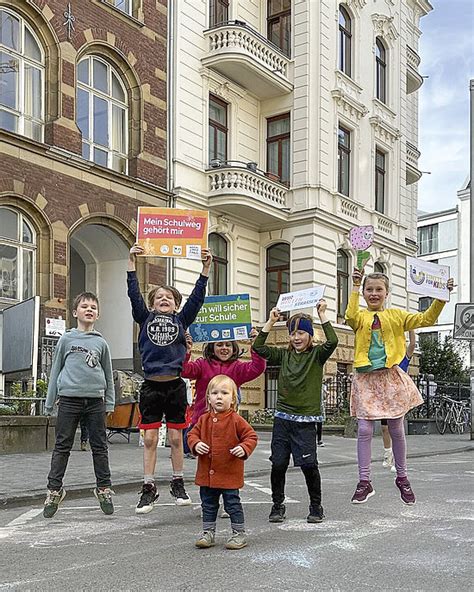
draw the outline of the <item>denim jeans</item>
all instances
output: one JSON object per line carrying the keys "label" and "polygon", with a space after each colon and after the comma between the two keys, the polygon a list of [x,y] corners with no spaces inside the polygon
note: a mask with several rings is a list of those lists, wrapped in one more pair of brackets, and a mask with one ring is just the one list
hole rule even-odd
{"label": "denim jeans", "polygon": [[239,493],[239,489],[220,489],[200,486],[200,495],[202,508],[203,526],[203,530],[215,529],[215,525],[218,513],[220,496],[222,495],[225,510],[230,516],[232,528],[236,530],[244,530],[244,515]]}
{"label": "denim jeans", "polygon": [[105,414],[105,404],[102,398],[60,397],[56,428],[56,441],[51,460],[51,468],[49,473],[47,486],[49,490],[60,490],[63,485],[63,479],[73,444],[76,431],[82,417],[86,420],[89,430],[89,440],[93,458],[94,470],[98,487],[110,487],[111,483],[106,434]]}

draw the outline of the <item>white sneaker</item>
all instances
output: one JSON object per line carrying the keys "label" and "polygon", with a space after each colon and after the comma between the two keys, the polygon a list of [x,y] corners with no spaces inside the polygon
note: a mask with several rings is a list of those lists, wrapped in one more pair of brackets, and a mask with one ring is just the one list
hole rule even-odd
{"label": "white sneaker", "polygon": [[390,470],[391,470],[392,473],[396,473],[396,467],[393,465],[392,465]]}
{"label": "white sneaker", "polygon": [[382,466],[385,468],[391,468],[393,465],[393,457],[392,450],[390,449],[384,449],[384,456]]}

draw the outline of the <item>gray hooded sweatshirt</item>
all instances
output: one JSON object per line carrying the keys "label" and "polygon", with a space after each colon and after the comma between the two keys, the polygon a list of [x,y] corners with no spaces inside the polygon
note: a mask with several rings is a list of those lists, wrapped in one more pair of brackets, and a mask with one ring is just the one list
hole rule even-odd
{"label": "gray hooded sweatshirt", "polygon": [[109,346],[99,332],[95,331],[85,332],[74,329],[65,332],[59,340],[56,347],[49,382],[45,410],[46,414],[51,414],[56,397],[105,398],[106,411],[113,411],[115,404],[115,395]]}

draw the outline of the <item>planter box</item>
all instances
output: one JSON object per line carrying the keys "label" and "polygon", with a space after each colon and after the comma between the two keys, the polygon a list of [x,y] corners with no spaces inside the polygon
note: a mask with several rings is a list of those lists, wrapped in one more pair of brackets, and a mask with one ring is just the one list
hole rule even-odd
{"label": "planter box", "polygon": [[49,418],[44,416],[0,416],[0,454],[34,452],[42,452],[47,450],[48,442],[48,432]]}
{"label": "planter box", "polygon": [[434,419],[408,419],[408,435],[422,435],[437,434],[438,432],[435,421]]}

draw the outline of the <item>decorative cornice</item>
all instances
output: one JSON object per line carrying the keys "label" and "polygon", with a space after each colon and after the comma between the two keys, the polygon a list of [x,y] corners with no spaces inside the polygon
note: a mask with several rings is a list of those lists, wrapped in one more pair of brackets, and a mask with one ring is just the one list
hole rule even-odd
{"label": "decorative cornice", "polygon": [[371,117],[370,116],[369,121],[374,130],[376,135],[382,140],[392,144],[401,137],[400,131],[385,121],[378,115],[375,115]]}
{"label": "decorative cornice", "polygon": [[365,105],[361,103],[340,89],[334,89],[331,93],[338,107],[340,107],[343,111],[345,113],[351,117],[359,120],[363,117],[368,114],[368,110]]}
{"label": "decorative cornice", "polygon": [[376,36],[380,36],[385,39],[389,41],[394,42],[398,38],[399,34],[394,24],[394,18],[381,14],[375,13],[371,15],[375,31]]}
{"label": "decorative cornice", "polygon": [[363,8],[367,4],[367,0],[344,0],[344,3],[355,12],[357,12]]}

